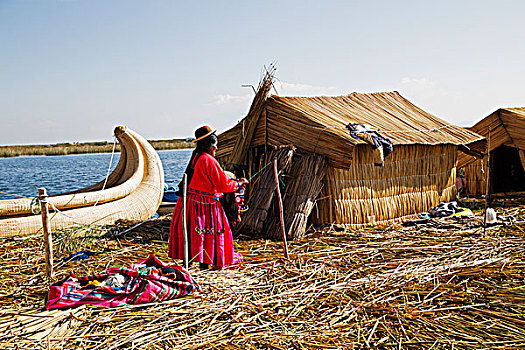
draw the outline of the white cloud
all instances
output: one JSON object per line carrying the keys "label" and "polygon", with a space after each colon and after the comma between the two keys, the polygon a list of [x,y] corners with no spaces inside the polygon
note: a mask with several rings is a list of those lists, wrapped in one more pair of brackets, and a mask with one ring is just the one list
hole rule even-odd
{"label": "white cloud", "polygon": [[[284,96],[310,96],[333,95],[343,95],[347,93],[336,87],[327,87],[296,83],[290,83],[277,81],[274,84],[278,94]],[[245,105],[250,103],[254,97],[254,93],[250,92],[249,94],[243,95],[220,94],[211,97],[211,98],[207,105],[215,106],[238,105]],[[271,94],[276,92],[272,88]]]}
{"label": "white cloud", "polygon": [[427,87],[434,87],[436,83],[427,78],[417,78],[405,77],[401,80],[401,84],[409,85],[413,85]]}
{"label": "white cloud", "polygon": [[227,94],[222,94],[213,96],[208,104],[217,106],[218,105],[237,104],[244,103],[253,99],[254,95],[255,94],[250,94],[239,96]]}
{"label": "white cloud", "polygon": [[343,92],[340,88],[334,87],[315,86],[306,84],[295,83],[279,82],[275,82],[275,86],[279,95],[288,96],[309,96],[332,95],[342,95],[347,93]]}

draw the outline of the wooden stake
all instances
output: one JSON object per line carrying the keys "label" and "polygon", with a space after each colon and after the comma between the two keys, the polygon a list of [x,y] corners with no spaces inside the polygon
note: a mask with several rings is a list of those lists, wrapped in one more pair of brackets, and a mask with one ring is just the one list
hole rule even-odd
{"label": "wooden stake", "polygon": [[490,179],[491,157],[490,143],[491,139],[491,129],[489,125],[488,135],[487,156],[488,156],[487,163],[486,185],[485,192],[484,218],[483,223],[483,235],[485,235],[486,229],[486,228],[488,201],[490,183]]}
{"label": "wooden stake", "polygon": [[276,189],[278,197],[279,208],[281,227],[283,243],[284,255],[285,258],[288,259],[288,252],[286,234],[284,222],[284,218],[282,200],[279,183],[277,165],[277,159],[274,159],[274,170],[276,186]]}
{"label": "wooden stake", "polygon": [[45,249],[46,267],[46,273],[47,277],[51,279],[53,276],[53,248],[51,228],[49,218],[49,212],[47,198],[47,192],[45,188],[39,188],[38,190],[41,208],[42,221],[44,240]]}
{"label": "wooden stake", "polygon": [[189,258],[188,249],[188,241],[187,218],[187,205],[186,207],[187,201],[187,175],[188,174],[184,173],[183,178],[183,184],[184,182],[183,191],[183,200],[182,221],[182,225],[184,241],[184,258],[183,260],[184,266],[187,270],[188,269],[189,261],[188,263]]}

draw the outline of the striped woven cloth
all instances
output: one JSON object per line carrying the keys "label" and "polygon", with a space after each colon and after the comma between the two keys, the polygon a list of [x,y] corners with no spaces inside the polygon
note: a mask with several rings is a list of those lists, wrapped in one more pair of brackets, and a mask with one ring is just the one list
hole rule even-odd
{"label": "striped woven cloth", "polygon": [[121,267],[112,267],[103,272],[83,277],[78,277],[71,273],[70,276],[50,286],[47,309],[68,308],[88,304],[111,307],[159,302],[189,295],[200,290],[199,285],[183,267],[176,265],[168,265],[158,259],[151,253],[146,259],[136,264],[132,264],[129,268]]}

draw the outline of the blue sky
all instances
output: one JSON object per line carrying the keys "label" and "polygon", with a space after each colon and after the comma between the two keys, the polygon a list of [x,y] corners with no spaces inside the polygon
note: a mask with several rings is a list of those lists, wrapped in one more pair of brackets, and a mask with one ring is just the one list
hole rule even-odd
{"label": "blue sky", "polygon": [[353,92],[398,91],[421,108],[457,125],[468,126],[500,107],[525,106],[525,20],[525,1],[285,1],[232,1],[0,0],[0,145],[103,140],[111,140],[113,127],[122,123],[151,140],[191,136],[196,127],[207,123],[222,131],[232,126],[246,114],[254,93],[242,84],[257,85],[264,66],[276,61],[279,95],[339,95]]}

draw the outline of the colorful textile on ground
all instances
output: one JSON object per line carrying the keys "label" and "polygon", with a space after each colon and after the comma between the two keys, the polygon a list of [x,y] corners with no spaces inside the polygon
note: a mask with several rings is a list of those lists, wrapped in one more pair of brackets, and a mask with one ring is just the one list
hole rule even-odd
{"label": "colorful textile on ground", "polygon": [[[187,221],[188,225],[189,255],[190,260],[213,265],[217,267],[225,267],[241,261],[241,255],[234,252],[232,232],[227,218],[219,199],[226,192],[234,192],[239,189],[239,183],[226,175],[214,157],[204,152],[198,159],[195,165],[193,177],[189,185],[187,200]],[[184,259],[184,239],[182,227],[182,198],[179,198],[174,210],[170,229],[169,250],[169,256],[174,259]]]}
{"label": "colorful textile on ground", "polygon": [[70,276],[50,286],[48,302],[46,309],[67,308],[88,304],[110,307],[150,303],[173,299],[191,294],[201,289],[186,269],[176,265],[172,266],[164,263],[151,254],[144,260],[127,268],[123,267],[119,268],[115,267],[107,269],[106,271],[89,276],[77,277],[71,272]]}

